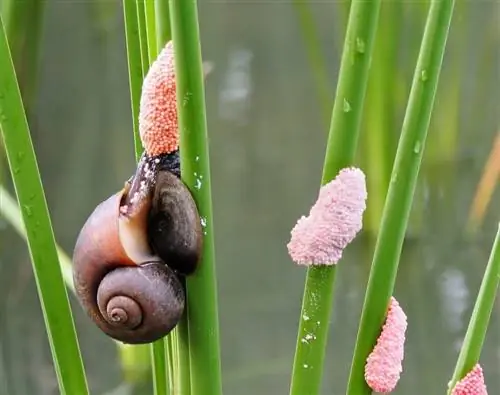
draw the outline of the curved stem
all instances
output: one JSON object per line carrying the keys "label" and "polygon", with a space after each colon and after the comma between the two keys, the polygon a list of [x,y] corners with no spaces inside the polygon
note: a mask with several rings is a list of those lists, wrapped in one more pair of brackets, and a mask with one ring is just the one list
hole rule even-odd
{"label": "curved stem", "polygon": [[57,377],[61,394],[88,394],[88,389],[67,292],[59,263],[52,226],[42,183],[18,84],[2,19],[0,17],[0,129],[10,169],[26,232],[31,261]]}
{"label": "curved stem", "polygon": [[453,375],[448,387],[448,394],[450,394],[457,382],[463,378],[478,363],[488,327],[490,318],[496,298],[496,294],[500,283],[500,223],[498,228],[489,259],[468,327],[459,355]]}

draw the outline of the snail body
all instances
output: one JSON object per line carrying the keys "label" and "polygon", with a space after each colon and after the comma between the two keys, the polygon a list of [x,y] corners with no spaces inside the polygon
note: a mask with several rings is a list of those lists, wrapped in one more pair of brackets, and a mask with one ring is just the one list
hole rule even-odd
{"label": "snail body", "polygon": [[[86,221],[78,237],[73,254],[73,274],[76,293],[82,306],[90,317],[101,330],[114,339],[130,344],[149,343],[166,335],[174,328],[182,316],[185,305],[185,292],[178,275],[187,275],[195,270],[200,257],[202,240],[200,220],[196,206],[188,189],[177,176],[169,171],[159,168],[155,174],[155,182],[150,184],[137,209],[129,216],[123,214],[126,203],[129,199],[133,183],[127,183],[123,189],[98,205]],[[140,178],[140,168],[135,178]]]}

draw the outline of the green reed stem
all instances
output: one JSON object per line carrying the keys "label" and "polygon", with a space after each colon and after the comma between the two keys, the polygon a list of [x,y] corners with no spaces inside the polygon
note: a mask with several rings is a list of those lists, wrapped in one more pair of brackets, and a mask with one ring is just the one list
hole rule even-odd
{"label": "green reed stem", "polygon": [[55,368],[61,394],[88,394],[88,389],[73,319],[56,249],[53,231],[42,184],[21,97],[2,19],[0,17],[0,128],[17,197],[20,205],[27,236],[29,250]]}
{"label": "green reed stem", "polygon": [[149,68],[150,61],[149,60],[148,39],[146,21],[145,0],[135,0],[136,2],[137,16],[139,36],[140,46],[141,61],[143,73],[144,77],[146,75]]}
{"label": "green reed stem", "polygon": [[[322,179],[322,184],[326,184],[333,179],[339,170],[353,163],[357,146],[364,100],[367,86],[369,66],[380,8],[380,0],[353,0],[350,11],[333,110]],[[329,325],[333,302],[333,295],[336,266],[312,266],[308,268],[303,300],[290,390],[290,395],[317,395],[320,389]],[[303,341],[306,336],[315,340],[313,341]]]}
{"label": "green reed stem", "polygon": [[306,1],[302,0],[292,0],[297,13],[304,40],[305,47],[315,82],[318,98],[318,103],[322,110],[322,114],[329,123],[330,116],[332,101],[329,86],[329,81],[326,63],[322,51],[318,32],[310,4]]}
{"label": "green reed stem", "polygon": [[15,1],[17,0],[4,0],[2,3],[2,15],[4,22],[10,48],[15,67],[17,77],[21,90],[25,111],[29,115],[36,91],[40,48],[40,44],[42,37],[43,24],[46,2],[37,0]]}
{"label": "green reed stem", "polygon": [[[3,185],[0,185],[0,213],[5,220],[14,228],[19,235],[27,241],[27,235],[20,210],[14,198],[8,192]],[[71,260],[67,254],[56,244],[57,253],[63,278],[65,283],[71,291],[74,291],[73,277],[72,272],[72,265]]]}
{"label": "green reed stem", "polygon": [[170,13],[168,0],[155,0],[156,29],[156,41],[159,52],[171,38]]}
{"label": "green reed stem", "polygon": [[452,392],[454,386],[460,380],[478,363],[488,327],[490,318],[496,298],[496,294],[500,283],[500,223],[499,225],[490,256],[472,314],[469,324],[458,358],[452,378],[448,386],[448,395]]}
{"label": "green reed stem", "polygon": [[161,339],[151,344],[150,348],[151,356],[153,379],[153,387],[155,395],[165,395],[169,394],[170,387],[167,375],[167,363],[165,345],[165,339]]}
{"label": "green reed stem", "polygon": [[364,215],[363,229],[376,235],[379,227],[387,191],[396,148],[395,118],[396,108],[396,83],[401,77],[397,72],[397,56],[400,39],[401,11],[402,5],[400,0],[381,3],[380,25],[375,43],[365,108],[365,113],[363,125],[363,150],[364,166],[366,170],[367,188],[370,193],[370,202]]}
{"label": "green reed stem", "polygon": [[157,48],[156,23],[155,10],[155,0],[144,0],[145,8],[146,36],[147,35],[148,50],[149,66],[156,58],[158,53]]}
{"label": "green reed stem", "polygon": [[[120,354],[120,358],[126,383],[136,383],[144,378],[145,373],[149,371],[149,363],[144,362],[142,349],[143,345],[136,346],[125,344],[117,341],[115,342]],[[0,214],[14,229],[27,242],[27,236],[21,213],[16,201],[5,188],[4,186],[0,184]],[[72,263],[70,258],[56,242],[56,247],[63,278],[66,286],[74,293],[74,288],[72,268]]]}
{"label": "green reed stem", "polygon": [[[181,174],[183,180],[192,193],[202,219],[202,227],[204,235],[202,257],[197,271],[186,279],[187,291],[187,314],[189,342],[191,385],[191,393],[196,395],[201,394],[218,395],[222,394],[220,357],[218,311],[215,269],[214,234],[212,207],[209,154],[204,91],[204,77],[202,65],[197,6],[197,1],[170,0],[171,24],[175,50],[175,61],[180,138]],[[179,354],[187,351],[184,349],[179,349]]]}
{"label": "green reed stem", "polygon": [[[150,62],[148,51],[148,45],[147,32],[150,32],[150,28],[146,30],[145,21],[145,15],[141,15],[141,7],[144,12],[144,2],[140,0],[123,0],[124,9],[125,27],[126,36],[129,77],[133,123],[135,157],[137,162],[144,151],[142,145],[139,134],[139,127],[138,123],[140,102],[143,80],[149,68]],[[169,389],[166,367],[166,354],[164,340],[162,339],[152,343],[150,349],[153,379],[154,395],[168,395]],[[149,19],[150,24],[154,21],[154,17]],[[144,29],[141,32],[141,22]]]}
{"label": "green reed stem", "polygon": [[139,110],[143,76],[140,43],[137,9],[135,0],[123,0],[124,17],[128,66],[130,91],[131,101],[131,107],[133,126],[134,144],[136,161],[138,161],[143,151],[142,144],[139,135],[138,123],[139,119]]}
{"label": "green reed stem", "polygon": [[372,394],[364,379],[364,369],[367,357],[374,347],[385,317],[390,298],[393,292],[402,246],[407,226],[418,175],[423,153],[444,53],[455,0],[436,0],[431,4],[413,80],[407,109],[403,123],[402,132],[397,151],[390,184],[382,218],[382,223],[376,245],[356,342],[347,391],[348,395]]}
{"label": "green reed stem", "polygon": [[[170,20],[168,0],[154,0],[155,30],[155,44],[156,42],[155,57],[162,50],[171,38],[170,27]],[[174,379],[175,376],[174,371],[174,360],[177,361],[173,354],[174,352],[174,347],[177,347],[177,343],[179,340],[178,332],[175,328],[164,340],[165,344],[164,345],[167,360],[168,378],[170,385],[172,393],[177,394],[174,381],[179,381],[179,379]],[[181,318],[182,320],[186,318]]]}

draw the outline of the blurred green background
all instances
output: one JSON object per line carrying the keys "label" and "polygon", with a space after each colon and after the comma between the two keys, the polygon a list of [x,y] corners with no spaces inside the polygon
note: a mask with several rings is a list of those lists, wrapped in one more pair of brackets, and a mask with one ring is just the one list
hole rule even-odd
{"label": "blurred green background", "polygon": [[[306,270],[291,263],[286,250],[291,228],[316,199],[324,156],[332,99],[335,88],[348,6],[348,2],[236,1],[200,0],[199,5],[203,56],[216,66],[205,83],[211,160],[224,389],[225,395],[287,394]],[[409,322],[403,376],[394,394],[443,394],[450,378],[485,267],[500,214],[499,191],[494,192],[484,218],[474,233],[466,231],[469,212],[481,175],[499,129],[500,39],[500,3],[493,1],[457,2],[411,221],[402,256],[395,295],[407,313]],[[47,1],[41,39],[37,85],[29,104],[29,120],[57,240],[70,255],[80,228],[97,203],[114,193],[133,172],[134,160],[122,3],[116,0],[72,1]],[[358,163],[368,175],[368,210],[365,216],[365,231],[346,251],[340,265],[325,373],[324,394],[344,394],[377,229],[425,20],[428,2],[390,2],[384,2],[372,66]],[[0,217],[0,395],[49,395],[59,393],[27,250],[23,240]],[[123,379],[116,345],[93,325],[70,295],[92,394],[101,394],[118,388]],[[497,299],[481,360],[490,394],[500,394],[500,304]],[[136,394],[151,394],[148,384],[134,390]],[[30,58],[19,57],[17,67],[33,64]],[[1,173],[9,188],[8,172],[3,162]]]}

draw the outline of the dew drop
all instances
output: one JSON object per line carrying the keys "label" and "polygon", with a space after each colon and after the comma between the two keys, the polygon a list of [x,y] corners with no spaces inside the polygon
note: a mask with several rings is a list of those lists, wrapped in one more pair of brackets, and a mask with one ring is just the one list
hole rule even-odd
{"label": "dew drop", "polygon": [[356,39],[356,51],[361,54],[364,54],[365,52],[365,44],[364,40],[358,37]]}
{"label": "dew drop", "polygon": [[33,213],[32,212],[32,207],[28,205],[23,205],[24,210],[27,216],[30,217],[31,217]]}
{"label": "dew drop", "polygon": [[346,114],[347,113],[351,111],[351,106],[349,102],[344,98],[343,103],[343,110]]}
{"label": "dew drop", "polygon": [[414,153],[416,154],[420,153],[421,147],[421,142],[419,141],[418,140],[415,144],[414,149]]}
{"label": "dew drop", "polygon": [[422,82],[424,82],[428,80],[428,76],[427,69],[426,71],[425,69],[421,71],[421,73],[420,77]]}

